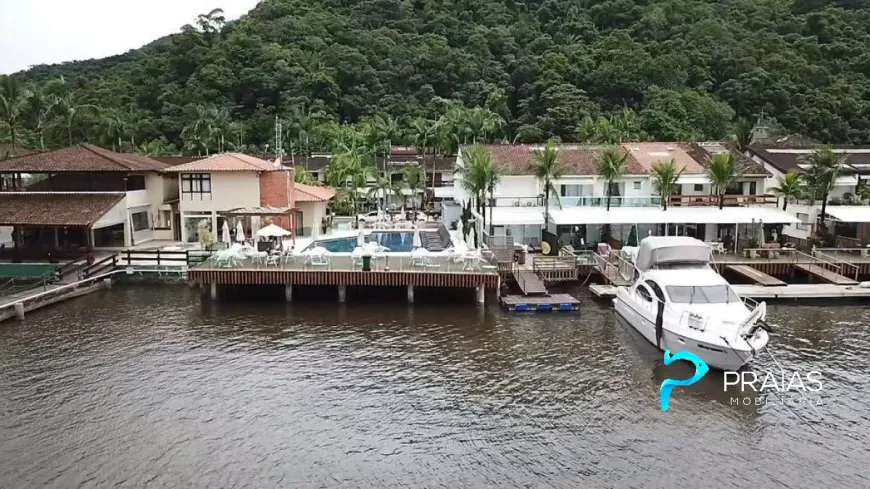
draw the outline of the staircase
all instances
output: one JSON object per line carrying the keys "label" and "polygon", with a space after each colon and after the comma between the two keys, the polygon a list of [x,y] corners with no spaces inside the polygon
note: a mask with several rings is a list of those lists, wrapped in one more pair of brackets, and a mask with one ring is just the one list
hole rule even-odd
{"label": "staircase", "polygon": [[515,266],[513,269],[513,274],[515,279],[521,290],[525,296],[534,295],[548,295],[548,291],[538,275],[532,271],[521,269]]}
{"label": "staircase", "polygon": [[595,270],[599,272],[608,283],[615,286],[628,286],[632,283],[621,275],[618,265],[609,262],[605,257],[597,254],[592,254]]}

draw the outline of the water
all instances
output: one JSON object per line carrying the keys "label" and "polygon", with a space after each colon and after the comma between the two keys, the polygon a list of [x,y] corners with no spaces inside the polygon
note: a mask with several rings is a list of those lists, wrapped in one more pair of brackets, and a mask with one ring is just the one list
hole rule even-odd
{"label": "water", "polygon": [[[673,394],[670,412],[659,411],[658,386],[671,373],[651,346],[617,322],[610,310],[584,299],[582,314],[509,315],[492,306],[374,304],[202,304],[197,293],[182,286],[116,288],[30,314],[24,323],[0,324],[0,488],[213,487],[450,487],[809,487],[869,488],[867,464],[870,459],[870,391],[865,387],[870,379],[870,306],[772,306],[769,319],[779,328],[772,341],[778,360],[788,369],[815,369],[824,372],[823,406],[794,408],[812,427],[783,405],[733,407],[713,376]],[[764,354],[755,369],[774,368]]]}
{"label": "water", "polygon": [[[374,241],[385,247],[389,248],[391,252],[409,252],[413,250],[413,232],[398,232],[391,231],[387,232],[372,232],[367,238],[368,241]],[[345,238],[339,238],[317,241],[316,245],[324,247],[330,252],[347,253],[351,253],[357,245],[357,236]]]}

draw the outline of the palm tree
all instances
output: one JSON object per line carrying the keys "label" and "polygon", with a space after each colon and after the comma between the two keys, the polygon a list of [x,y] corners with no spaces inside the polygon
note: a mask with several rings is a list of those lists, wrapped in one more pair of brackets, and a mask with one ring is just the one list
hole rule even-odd
{"label": "palm tree", "polygon": [[73,145],[72,126],[77,115],[86,112],[93,114],[98,114],[100,109],[98,106],[91,104],[78,104],[75,99],[74,95],[72,91],[68,91],[62,95],[56,98],[56,104],[60,113],[65,117],[68,135],[68,144]]}
{"label": "palm tree", "polygon": [[753,132],[754,126],[748,119],[740,118],[735,121],[734,130],[734,137],[737,147],[740,152],[745,152],[751,144],[754,136]]}
{"label": "palm tree", "polygon": [[809,187],[813,189],[815,196],[821,196],[822,202],[822,207],[820,217],[822,223],[825,224],[827,203],[829,195],[835,184],[837,178],[841,172],[843,162],[840,156],[837,155],[830,146],[825,146],[813,152],[807,159],[810,166],[806,171],[805,178]]}
{"label": "palm tree", "polygon": [[378,206],[378,207],[386,212],[389,195],[393,193],[395,189],[392,183],[392,178],[391,174],[384,172],[379,172],[375,178],[375,182],[372,186],[368,188],[367,195],[370,198],[376,200],[378,193],[382,193],[382,199]]}
{"label": "palm tree", "polygon": [[596,163],[596,172],[607,181],[606,198],[606,210],[610,211],[611,202],[615,181],[622,178],[626,170],[626,162],[629,154],[620,150],[619,146],[612,145],[603,149],[598,156]]}
{"label": "palm tree", "polygon": [[783,197],[783,211],[786,210],[790,199],[799,200],[803,194],[803,187],[804,185],[802,176],[796,171],[791,171],[779,177],[778,185],[769,189],[778,197]]}
{"label": "palm tree", "polygon": [[37,133],[40,143],[40,149],[45,151],[44,132],[46,124],[51,117],[57,104],[57,99],[50,97],[38,86],[30,89],[30,96],[28,97],[25,109],[26,113],[26,118],[29,122],[32,129]]}
{"label": "palm tree", "polygon": [[491,158],[491,154],[480,146],[476,145],[468,148],[463,159],[463,164],[457,168],[457,175],[460,179],[462,188],[471,196],[475,199],[477,209],[483,219],[483,225],[486,226],[485,201],[486,193],[492,185],[493,175],[493,167]]}
{"label": "palm tree", "polygon": [[[412,125],[414,144],[421,150],[425,166],[426,149],[433,143],[437,128],[437,122],[423,118],[418,118],[413,121]],[[435,159],[433,158],[432,186],[434,187],[435,183],[435,175],[436,171],[435,164]],[[435,152],[433,151],[433,157]]]}
{"label": "palm tree", "polygon": [[653,184],[662,199],[663,210],[667,210],[668,202],[670,196],[676,194],[677,182],[685,168],[677,171],[675,160],[672,159],[668,161],[661,161],[655,162],[652,166],[652,172]]}
{"label": "palm tree", "polygon": [[359,194],[358,189],[366,187],[367,183],[368,177],[374,173],[374,168],[366,164],[364,152],[359,149],[355,146],[348,146],[344,145],[341,149],[333,158],[327,174],[327,180],[330,185],[335,188],[345,188],[349,194],[353,209],[355,215],[358,210],[358,200]]}
{"label": "palm tree", "polygon": [[539,181],[543,181],[544,187],[545,226],[549,221],[549,198],[552,187],[552,181],[562,177],[565,172],[565,168],[558,158],[558,147],[553,139],[547,141],[542,150],[535,150],[529,168]]}
{"label": "palm tree", "polygon": [[412,208],[416,221],[417,197],[418,193],[426,188],[425,181],[425,173],[421,166],[413,165],[407,165],[402,170],[403,188],[407,189],[410,191],[412,202]]}
{"label": "palm tree", "polygon": [[386,169],[387,162],[393,142],[398,141],[402,138],[402,132],[397,121],[388,115],[384,116],[377,114],[372,120],[371,134],[373,140],[372,142],[375,147],[380,146],[385,146],[384,155],[384,169]]}
{"label": "palm tree", "polygon": [[725,153],[718,153],[708,157],[707,168],[707,174],[712,186],[713,193],[718,196],[718,204],[720,210],[724,207],[724,197],[727,191],[735,185],[743,171],[736,167],[736,161],[732,153],[729,152]]}
{"label": "palm tree", "polygon": [[314,112],[310,109],[304,111],[298,108],[294,108],[287,125],[286,134],[286,140],[290,147],[290,155],[295,154],[293,141],[296,141],[296,145],[301,151],[304,145],[304,156],[311,157],[311,137],[315,133],[317,126],[324,120],[324,115],[320,112]]}
{"label": "palm tree", "polygon": [[9,127],[11,139],[12,153],[15,154],[16,134],[16,129],[21,122],[22,115],[25,113],[27,100],[31,93],[23,86],[19,79],[8,75],[4,75],[0,77],[0,119],[6,122]]}
{"label": "palm tree", "polygon": [[299,183],[309,185],[319,185],[319,182],[316,180],[308,169],[302,166],[298,165],[294,167],[294,179],[295,183]]}
{"label": "palm tree", "polygon": [[214,118],[218,111],[212,106],[208,106],[200,104],[196,104],[187,107],[187,116],[190,122],[182,129],[181,137],[185,142],[185,147],[190,151],[196,150],[199,156],[203,150],[208,157],[217,131]]}
{"label": "palm tree", "polygon": [[113,151],[116,151],[115,142],[117,138],[118,151],[121,151],[122,139],[127,132],[127,125],[122,115],[116,110],[103,111],[100,117],[99,124],[100,133],[104,140],[110,141]]}

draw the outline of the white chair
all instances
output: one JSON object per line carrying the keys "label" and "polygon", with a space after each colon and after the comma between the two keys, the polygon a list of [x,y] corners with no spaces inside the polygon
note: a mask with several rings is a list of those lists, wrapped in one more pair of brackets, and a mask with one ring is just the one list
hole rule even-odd
{"label": "white chair", "polygon": [[351,254],[352,262],[352,268],[358,265],[361,266],[363,265],[363,256],[369,254],[365,248],[357,246],[354,249]]}

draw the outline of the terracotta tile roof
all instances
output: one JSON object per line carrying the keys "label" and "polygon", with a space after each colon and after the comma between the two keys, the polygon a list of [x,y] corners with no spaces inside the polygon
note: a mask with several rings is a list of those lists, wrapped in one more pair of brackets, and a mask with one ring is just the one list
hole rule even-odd
{"label": "terracotta tile roof", "polygon": [[[491,152],[494,163],[503,166],[509,175],[528,175],[532,173],[529,169],[535,150],[541,149],[543,145],[521,144],[523,145],[484,145],[485,149]],[[603,146],[566,144],[559,147],[558,158],[566,168],[565,175],[596,175],[595,165],[597,157]],[[641,175],[649,173],[631,154],[626,161],[626,175]],[[466,151],[468,147],[463,147],[461,151]]]}
{"label": "terracotta tile roof", "polygon": [[689,143],[681,144],[681,147],[694,159],[703,165],[706,169],[709,157],[713,154],[724,152],[730,152],[735,158],[739,167],[746,169],[745,170],[744,176],[753,176],[758,175],[767,177],[772,175],[765,170],[763,166],[740,152],[733,142],[706,142],[702,143]]}
{"label": "terracotta tile roof", "polygon": [[81,143],[75,145],[43,152],[14,157],[0,162],[0,172],[58,173],[63,172],[124,172],[161,171],[169,166],[141,155],[122,153],[118,153],[86,143]]}
{"label": "terracotta tile roof", "polygon": [[327,187],[321,187],[298,183],[295,183],[295,202],[326,202],[335,196],[335,190]]}
{"label": "terracotta tile roof", "polygon": [[[748,150],[783,173],[790,171],[804,171],[799,165],[806,165],[808,157],[819,147],[793,147],[783,148],[772,146],[754,145]],[[834,151],[839,153],[847,166],[842,171],[846,174],[870,174],[870,148],[854,147],[842,146],[844,147],[833,147]]]}
{"label": "terracotta tile roof", "polygon": [[684,174],[702,174],[707,173],[705,169],[699,162],[694,159],[677,143],[665,142],[642,142],[640,143],[625,143],[620,146],[626,151],[629,151],[632,156],[643,168],[643,173],[651,173],[653,165],[659,161],[665,161],[674,160],[678,171],[682,170]]}
{"label": "terracotta tile roof", "polygon": [[124,197],[125,193],[53,193],[19,192],[17,193],[0,193],[0,225],[82,226],[90,226],[120,202]]}
{"label": "terracotta tile roof", "polygon": [[254,171],[259,172],[277,170],[271,162],[248,155],[240,153],[221,153],[205,158],[192,161],[191,162],[167,168],[165,171],[169,172],[202,173],[228,171]]}

